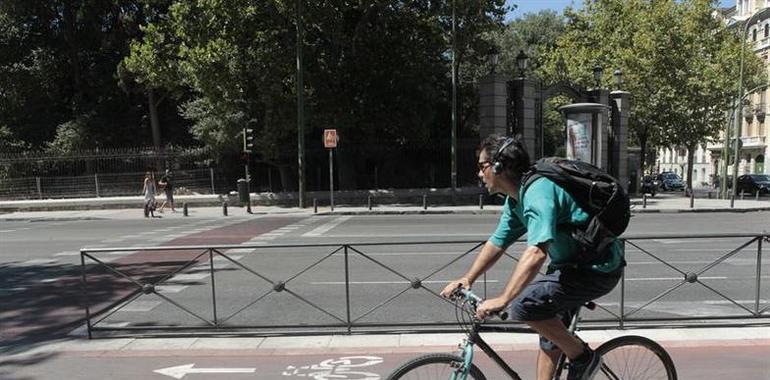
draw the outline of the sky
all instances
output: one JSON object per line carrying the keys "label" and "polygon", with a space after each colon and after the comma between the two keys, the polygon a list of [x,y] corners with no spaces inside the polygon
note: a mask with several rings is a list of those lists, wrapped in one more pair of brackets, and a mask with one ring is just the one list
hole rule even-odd
{"label": "sky", "polygon": [[[575,8],[580,8],[582,5],[582,0],[506,0],[506,4],[509,5],[515,4],[518,8],[516,10],[508,14],[506,18],[508,20],[518,18],[527,13],[535,13],[545,9],[552,9],[559,13],[568,6],[571,5]],[[736,5],[736,0],[720,0],[720,7],[730,7]]]}

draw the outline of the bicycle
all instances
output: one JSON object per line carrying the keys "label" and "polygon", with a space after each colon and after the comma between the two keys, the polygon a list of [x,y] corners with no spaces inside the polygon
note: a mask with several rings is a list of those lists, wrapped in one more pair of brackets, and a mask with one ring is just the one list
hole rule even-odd
{"label": "bicycle", "polygon": [[[467,336],[459,346],[460,354],[437,353],[424,355],[411,360],[401,366],[388,376],[387,380],[403,380],[414,379],[487,380],[481,370],[473,363],[474,349],[476,345],[504,371],[512,380],[521,380],[520,376],[480,337],[479,332],[520,332],[523,328],[492,326],[486,326],[474,317],[476,308],[483,300],[470,290],[458,289],[453,294],[453,299],[461,304],[457,307],[457,319]],[[655,380],[659,379],[676,380],[677,376],[675,366],[669,354],[658,343],[641,336],[628,335],[612,339],[599,346],[596,351],[603,358],[603,365],[594,380]],[[557,363],[553,380],[565,379],[569,363],[563,353]],[[570,324],[569,331],[574,334],[579,320],[580,307],[575,313]],[[589,301],[583,307],[593,310],[597,305]],[[501,312],[497,315],[500,319],[507,320],[507,313]]]}

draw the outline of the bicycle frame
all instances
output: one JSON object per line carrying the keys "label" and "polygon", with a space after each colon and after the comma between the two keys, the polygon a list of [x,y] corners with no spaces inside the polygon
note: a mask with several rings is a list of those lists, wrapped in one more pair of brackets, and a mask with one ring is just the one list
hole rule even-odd
{"label": "bicycle frame", "polygon": [[[476,345],[491,359],[513,380],[522,380],[520,376],[497,354],[492,347],[481,338],[479,332],[526,332],[530,333],[533,331],[527,328],[482,326],[479,322],[474,321],[472,328],[468,336],[460,346],[461,352],[461,356],[464,360],[463,366],[460,370],[453,373],[449,380],[466,380],[472,364],[474,355],[473,346]],[[558,380],[564,367],[566,356],[562,353],[557,362],[553,380]],[[568,330],[570,333],[574,333],[577,327],[581,306],[575,313],[571,320]]]}

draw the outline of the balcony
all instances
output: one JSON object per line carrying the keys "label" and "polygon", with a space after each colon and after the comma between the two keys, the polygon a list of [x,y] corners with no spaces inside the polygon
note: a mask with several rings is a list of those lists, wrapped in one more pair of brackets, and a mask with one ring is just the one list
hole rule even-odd
{"label": "balcony", "polygon": [[766,147],[766,136],[746,136],[741,138],[743,144],[743,148],[762,148]]}

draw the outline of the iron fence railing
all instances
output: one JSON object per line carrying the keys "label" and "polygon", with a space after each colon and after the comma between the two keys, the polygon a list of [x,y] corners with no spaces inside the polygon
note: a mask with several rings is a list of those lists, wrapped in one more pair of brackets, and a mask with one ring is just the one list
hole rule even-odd
{"label": "iron fence railing", "polygon": [[[375,243],[266,245],[260,244],[81,249],[81,256],[84,302],[89,338],[95,332],[161,335],[172,333],[306,334],[414,331],[455,331],[454,306],[437,294],[448,280],[458,277],[467,267],[483,241],[460,241]],[[598,301],[599,311],[585,317],[584,328],[679,325],[732,325],[758,322],[767,323],[770,316],[769,288],[763,280],[763,243],[770,241],[770,234],[751,234],[630,236],[623,239],[627,265],[621,282],[613,292]],[[495,294],[506,284],[493,278],[507,279],[512,265],[498,265],[498,272],[490,272],[474,286],[483,294]],[[666,242],[689,242],[698,260],[684,260],[666,249]],[[711,249],[715,241],[735,245],[725,251]],[[503,256],[513,264],[519,255],[514,252]],[[508,252],[525,245],[518,241]],[[407,260],[404,256],[419,256],[419,260]]]}

